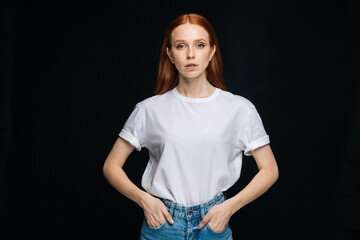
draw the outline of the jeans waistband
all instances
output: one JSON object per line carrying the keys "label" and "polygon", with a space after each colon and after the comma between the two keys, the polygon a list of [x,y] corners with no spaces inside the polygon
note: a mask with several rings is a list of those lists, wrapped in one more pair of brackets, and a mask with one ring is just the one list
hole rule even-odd
{"label": "jeans waistband", "polygon": [[204,203],[197,205],[187,207],[178,204],[166,199],[160,198],[168,209],[170,214],[173,215],[184,218],[192,218],[200,216],[204,217],[204,216],[210,208],[218,202],[222,200],[222,201],[225,200],[226,193],[222,192],[218,194],[210,200]]}

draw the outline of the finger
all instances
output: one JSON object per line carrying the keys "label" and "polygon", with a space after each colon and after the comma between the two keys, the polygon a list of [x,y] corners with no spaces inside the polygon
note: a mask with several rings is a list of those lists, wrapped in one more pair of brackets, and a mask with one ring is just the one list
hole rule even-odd
{"label": "finger", "polygon": [[165,221],[167,220],[159,220],[159,221],[155,219],[153,219],[155,220],[148,224],[153,227],[157,227],[161,226],[164,222]]}
{"label": "finger", "polygon": [[149,216],[145,216],[146,219],[149,226],[154,227],[156,227],[162,224],[165,220],[163,216],[162,212],[159,208],[159,212],[158,214],[160,215],[156,216],[157,215],[146,214]]}
{"label": "finger", "polygon": [[146,216],[146,220],[149,226],[154,227],[157,225],[157,221],[153,216],[149,214],[147,218]]}
{"label": "finger", "polygon": [[171,224],[175,223],[174,222],[171,215],[167,210],[166,208],[164,211],[163,209],[163,214],[167,221]]}
{"label": "finger", "polygon": [[201,221],[198,226],[198,229],[200,229],[208,223],[208,220],[209,222],[212,216],[211,214],[207,213]]}

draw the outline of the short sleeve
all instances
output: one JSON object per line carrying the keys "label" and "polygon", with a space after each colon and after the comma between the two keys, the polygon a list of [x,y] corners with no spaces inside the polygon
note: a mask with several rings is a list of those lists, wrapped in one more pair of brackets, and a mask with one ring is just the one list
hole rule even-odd
{"label": "short sleeve", "polygon": [[246,156],[252,156],[250,151],[267,144],[270,143],[269,135],[266,132],[259,114],[256,109],[254,106],[250,112],[245,119],[240,131],[239,136],[240,145]]}
{"label": "short sleeve", "polygon": [[123,126],[123,127],[119,134],[120,137],[129,142],[135,147],[137,151],[141,151],[141,148],[145,146],[145,140],[144,132],[145,118],[143,115],[143,113],[139,103],[137,103],[134,108],[132,112],[128,118]]}

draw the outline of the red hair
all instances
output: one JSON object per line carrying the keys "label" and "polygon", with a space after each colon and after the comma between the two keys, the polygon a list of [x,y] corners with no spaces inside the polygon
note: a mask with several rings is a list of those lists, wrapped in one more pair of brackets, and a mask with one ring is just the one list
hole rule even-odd
{"label": "red hair", "polygon": [[223,90],[226,90],[226,88],[223,77],[223,68],[219,44],[214,30],[209,21],[199,14],[191,13],[188,14],[182,14],[177,17],[171,22],[166,31],[164,39],[161,50],[159,64],[158,72],[155,90],[155,95],[162,94],[172,89],[177,86],[179,79],[178,72],[175,66],[171,62],[167,55],[166,48],[171,48],[171,35],[174,29],[180,25],[184,24],[188,22],[191,24],[196,24],[204,28],[208,32],[211,50],[215,44],[216,50],[214,55],[208,66],[205,71],[206,77],[210,84]]}

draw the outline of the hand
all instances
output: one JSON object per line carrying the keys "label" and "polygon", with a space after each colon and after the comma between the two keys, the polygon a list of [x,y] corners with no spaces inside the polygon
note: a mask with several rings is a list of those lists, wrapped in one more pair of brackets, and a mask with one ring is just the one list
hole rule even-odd
{"label": "hand", "polygon": [[173,220],[164,203],[159,199],[147,193],[146,193],[142,201],[140,206],[143,208],[145,217],[149,226],[153,227],[157,227],[161,225],[165,222],[165,218],[170,224],[173,224]]}
{"label": "hand", "polygon": [[208,223],[211,224],[210,228],[215,231],[218,232],[225,230],[226,226],[228,223],[233,213],[232,211],[232,207],[229,201],[226,200],[220,204],[216,205],[213,206],[204,217],[201,221],[198,226],[198,229],[200,229]]}

